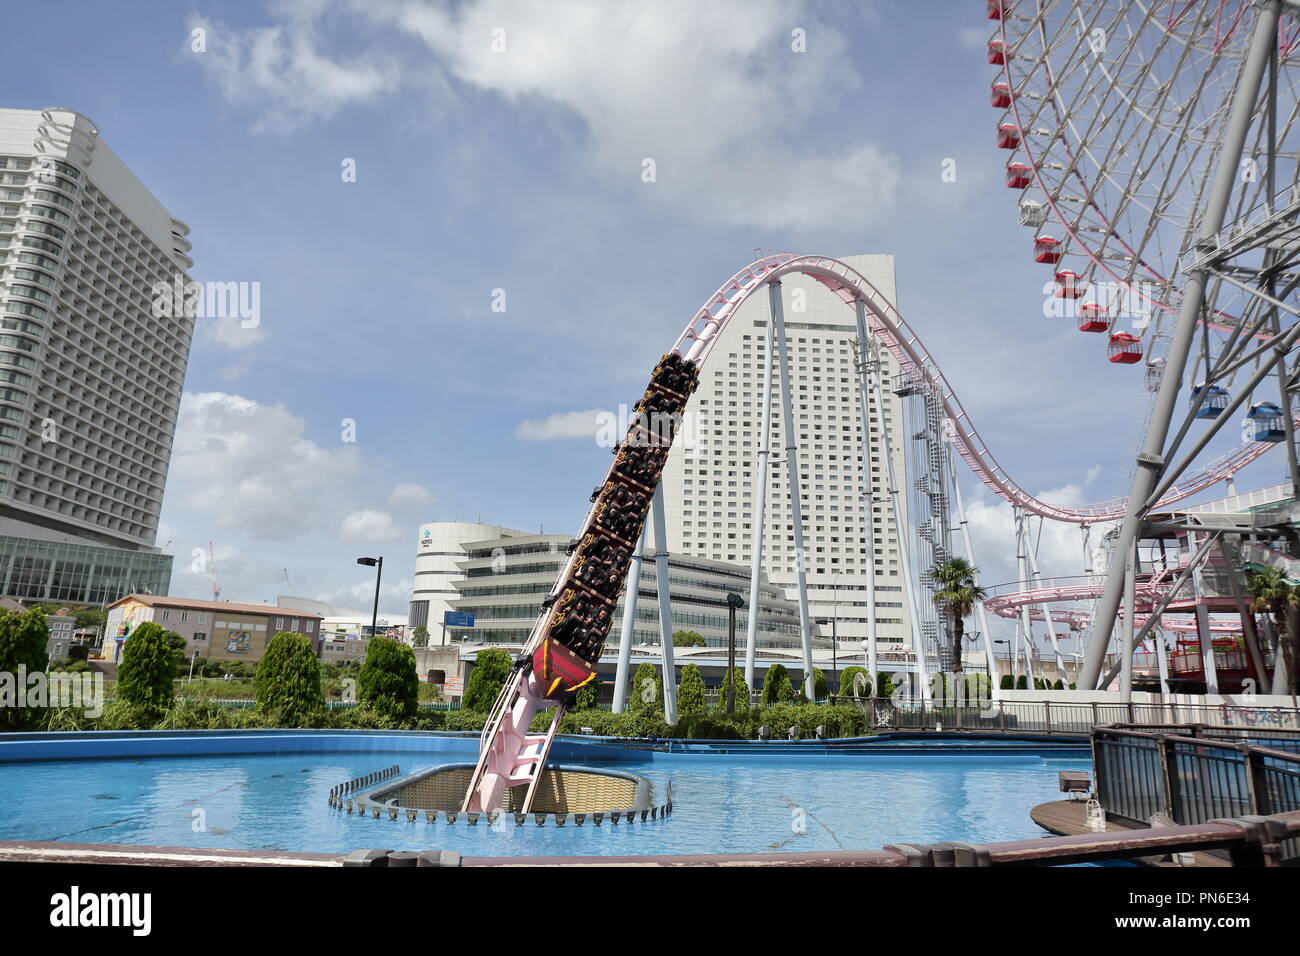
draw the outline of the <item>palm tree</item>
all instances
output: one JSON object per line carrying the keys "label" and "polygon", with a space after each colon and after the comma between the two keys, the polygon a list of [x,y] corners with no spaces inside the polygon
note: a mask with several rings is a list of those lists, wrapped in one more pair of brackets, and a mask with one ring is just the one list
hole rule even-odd
{"label": "palm tree", "polygon": [[1289,625],[1287,609],[1300,606],[1300,589],[1290,583],[1279,568],[1268,566],[1249,569],[1246,575],[1246,588],[1252,599],[1251,611],[1271,614],[1279,649],[1286,667],[1288,682],[1288,693],[1295,695],[1297,687],[1296,659],[1300,638]]}
{"label": "palm tree", "polygon": [[953,621],[953,668],[956,673],[962,671],[962,642],[964,635],[964,618],[970,614],[975,604],[985,598],[985,590],[976,583],[978,569],[962,557],[953,557],[939,563],[932,569],[931,574],[939,587],[934,596],[934,600]]}

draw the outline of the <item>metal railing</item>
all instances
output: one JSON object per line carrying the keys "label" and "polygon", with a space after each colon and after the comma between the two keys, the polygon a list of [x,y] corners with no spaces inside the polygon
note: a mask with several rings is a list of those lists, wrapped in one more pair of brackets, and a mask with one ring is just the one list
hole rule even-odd
{"label": "metal railing", "polygon": [[963,730],[1053,733],[1088,735],[1098,725],[1186,726],[1197,724],[1237,730],[1262,737],[1274,732],[1300,730],[1300,709],[1284,707],[1257,707],[1246,704],[1121,703],[1117,702],[1007,701],[976,700],[959,702],[913,698],[871,698],[831,697],[831,703],[856,706],[863,710],[871,730]]}
{"label": "metal railing", "polygon": [[[1198,736],[1167,734],[1150,727],[1139,730],[1099,726],[1091,734],[1098,800],[1108,815],[1138,826],[1148,826],[1159,813],[1175,825],[1195,825],[1231,817],[1272,815],[1300,810],[1300,752],[1274,749],[1231,737],[1236,728],[1201,728]],[[1282,849],[1283,860],[1300,861],[1300,840],[1288,839]],[[1226,732],[1228,739],[1214,739],[1205,732]],[[1286,743],[1300,744],[1300,740],[1284,735]]]}

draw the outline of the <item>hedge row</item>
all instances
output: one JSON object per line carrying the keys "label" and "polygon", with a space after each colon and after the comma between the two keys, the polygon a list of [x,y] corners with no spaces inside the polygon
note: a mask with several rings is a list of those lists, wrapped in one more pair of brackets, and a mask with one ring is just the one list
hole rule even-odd
{"label": "hedge row", "polygon": [[[230,708],[208,701],[179,700],[159,716],[149,709],[120,700],[108,704],[99,718],[88,718],[80,708],[50,709],[38,728],[46,731],[109,730],[271,729],[287,726],[326,729],[376,729],[482,731],[486,714],[469,710],[424,712],[408,717],[386,715],[365,707],[334,711],[315,711],[296,723],[279,723],[270,713],[251,708]],[[761,726],[769,726],[773,738],[784,739],[790,726],[798,726],[800,738],[814,737],[818,726],[823,726],[827,737],[861,736],[867,731],[865,716],[857,707],[804,704],[780,704],[740,711],[731,718],[717,712],[684,716],[674,728],[665,723],[661,713],[651,708],[620,714],[599,710],[576,710],[565,713],[560,726],[561,733],[577,734],[588,728],[596,735],[615,737],[709,739],[755,739]],[[550,724],[551,712],[538,713],[532,729],[542,731]]]}

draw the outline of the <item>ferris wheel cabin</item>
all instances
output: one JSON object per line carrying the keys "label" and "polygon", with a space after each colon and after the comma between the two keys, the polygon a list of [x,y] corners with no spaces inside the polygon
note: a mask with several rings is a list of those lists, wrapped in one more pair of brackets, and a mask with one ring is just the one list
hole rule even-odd
{"label": "ferris wheel cabin", "polygon": [[1261,442],[1282,442],[1285,438],[1285,427],[1282,410],[1278,405],[1268,402],[1261,402],[1253,404],[1247,414],[1254,440]]}
{"label": "ferris wheel cabin", "polygon": [[1102,333],[1109,329],[1110,323],[1102,306],[1094,301],[1080,306],[1078,312],[1078,329],[1083,332]]}
{"label": "ferris wheel cabin", "polygon": [[1055,279],[1056,287],[1054,292],[1055,298],[1070,299],[1077,299],[1083,296],[1086,289],[1087,283],[1071,270],[1063,270],[1056,273]]}
{"label": "ferris wheel cabin", "polygon": [[1039,263],[1054,264],[1060,261],[1063,252],[1061,242],[1050,236],[1040,236],[1034,240],[1034,261]]}
{"label": "ferris wheel cabin", "polygon": [[1217,419],[1227,407],[1230,399],[1229,391],[1219,386],[1212,386],[1206,387],[1202,382],[1191,389],[1191,399],[1193,403],[1204,394],[1203,401],[1194,414],[1194,418],[1209,420]]}
{"label": "ferris wheel cabin", "polygon": [[1003,65],[1007,62],[1005,42],[999,38],[993,38],[988,41],[987,50],[987,63],[994,65]]}
{"label": "ferris wheel cabin", "polygon": [[992,84],[991,89],[991,104],[994,108],[1003,109],[1010,107],[1016,95],[1005,81],[999,81]]}
{"label": "ferris wheel cabin", "polygon": [[1140,339],[1128,333],[1119,332],[1111,335],[1108,347],[1108,359],[1111,363],[1120,364],[1135,364],[1142,359],[1142,347]]}
{"label": "ferris wheel cabin", "polygon": [[1030,167],[1022,163],[1011,163],[1006,168],[1006,185],[1010,188],[1019,190],[1028,187],[1032,179],[1032,171]]}
{"label": "ferris wheel cabin", "polygon": [[1021,129],[1013,123],[1002,123],[998,127],[996,144],[998,148],[1013,150],[1018,148],[1021,142]]}

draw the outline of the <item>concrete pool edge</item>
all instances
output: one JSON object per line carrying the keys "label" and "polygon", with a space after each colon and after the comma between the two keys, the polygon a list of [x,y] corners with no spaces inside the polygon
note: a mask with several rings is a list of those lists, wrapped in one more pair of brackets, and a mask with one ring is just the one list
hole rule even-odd
{"label": "concrete pool edge", "polygon": [[[420,753],[458,755],[478,752],[478,732],[375,730],[251,729],[245,730],[87,731],[9,733],[0,736],[0,763],[75,760],[303,753]],[[842,739],[768,742],[736,740],[665,740],[586,736],[557,736],[553,752],[556,759],[573,759],[651,761],[659,757],[694,756],[812,757],[866,755],[1087,755],[1087,740],[1024,734],[1006,735],[928,732],[891,734]]]}

